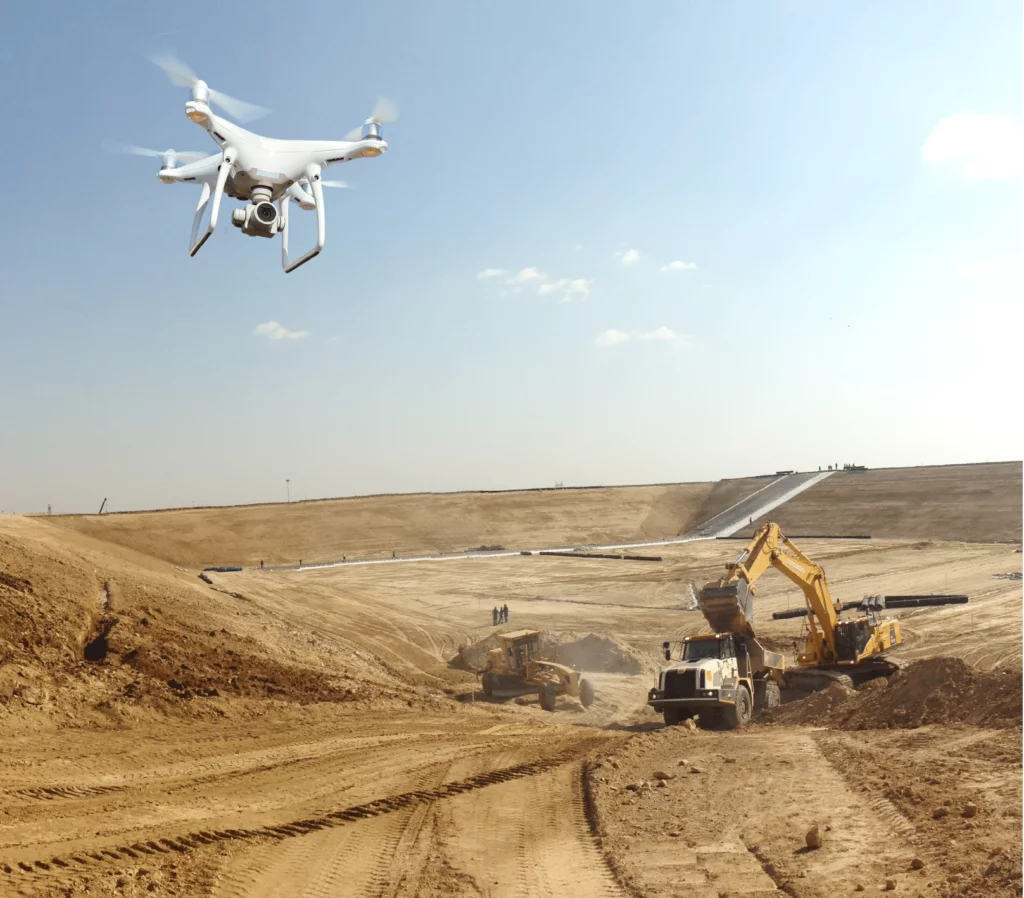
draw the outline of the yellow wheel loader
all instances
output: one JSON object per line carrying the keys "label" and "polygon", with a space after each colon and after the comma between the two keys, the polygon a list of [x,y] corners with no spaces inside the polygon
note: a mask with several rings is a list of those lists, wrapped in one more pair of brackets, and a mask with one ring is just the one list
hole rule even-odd
{"label": "yellow wheel loader", "polygon": [[541,707],[547,711],[554,711],[559,696],[567,696],[578,699],[584,708],[589,708],[594,701],[595,693],[591,682],[582,678],[579,672],[567,666],[542,659],[540,648],[540,631],[521,630],[500,634],[501,646],[488,652],[487,667],[482,674],[482,690],[487,697],[504,698],[533,694],[539,695]]}

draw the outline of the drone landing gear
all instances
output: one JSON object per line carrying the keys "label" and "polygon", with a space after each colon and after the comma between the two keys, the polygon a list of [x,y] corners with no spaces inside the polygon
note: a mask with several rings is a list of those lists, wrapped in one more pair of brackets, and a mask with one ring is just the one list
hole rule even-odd
{"label": "drone landing gear", "polygon": [[314,198],[317,221],[317,239],[315,247],[293,262],[289,263],[288,245],[290,228],[288,226],[288,218],[290,199],[286,193],[280,200],[280,207],[282,222],[282,266],[285,273],[290,273],[316,256],[322,251],[325,243],[325,217],[322,185],[319,166],[311,166],[307,173],[307,179]]}
{"label": "drone landing gear", "polygon": [[234,149],[229,148],[224,152],[213,194],[213,202],[211,210],[209,223],[205,232],[197,242],[196,237],[202,217],[211,195],[210,187],[208,183],[203,184],[201,196],[194,219],[190,243],[189,255],[194,256],[210,237],[216,228],[220,206],[226,182],[235,159]]}

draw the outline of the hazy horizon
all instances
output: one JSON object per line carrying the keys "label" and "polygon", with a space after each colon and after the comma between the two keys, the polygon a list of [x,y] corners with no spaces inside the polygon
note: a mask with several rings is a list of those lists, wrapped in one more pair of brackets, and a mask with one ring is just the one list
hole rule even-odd
{"label": "hazy horizon", "polygon": [[[1024,441],[1017,342],[1024,322],[1022,8],[1006,0],[825,4],[786,0],[745,7],[673,2],[537,4],[303,4],[316,38],[263,55],[237,36],[240,19],[279,21],[279,8],[264,1],[166,9],[103,0],[87,5],[16,4],[5,10],[0,69],[9,85],[0,107],[13,135],[0,150],[9,178],[0,305],[0,511],[94,513],[105,496],[114,510],[260,503],[292,500],[374,494],[705,481],[845,463],[895,467],[1021,458]],[[398,102],[399,121],[384,126],[388,153],[327,170],[354,189],[327,191],[327,246],[319,258],[286,277],[276,241],[248,239],[227,221],[194,259],[185,250],[199,189],[156,182],[158,160],[104,153],[104,141],[210,152],[210,137],[183,116],[188,90],[172,86],[144,54],[174,51],[216,89],[274,110],[246,127],[270,137],[339,138],[366,118],[380,94]],[[312,240],[312,217],[299,212],[293,248]]]}

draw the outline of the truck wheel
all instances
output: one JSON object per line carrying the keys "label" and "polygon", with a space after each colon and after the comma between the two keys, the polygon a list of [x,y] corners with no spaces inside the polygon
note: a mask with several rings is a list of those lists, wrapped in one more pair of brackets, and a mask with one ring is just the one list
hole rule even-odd
{"label": "truck wheel", "polygon": [[781,702],[781,697],[778,684],[773,680],[761,680],[754,683],[755,696],[754,699],[754,707],[755,711],[761,711],[772,708],[778,707]]}
{"label": "truck wheel", "polygon": [[675,726],[680,724],[682,719],[682,715],[679,708],[669,707],[663,708],[664,721],[666,726]]}
{"label": "truck wheel", "polygon": [[494,683],[494,679],[493,674],[489,672],[484,672],[482,679],[482,690],[484,695],[489,698],[493,697]]}
{"label": "truck wheel", "polygon": [[540,693],[540,703],[542,708],[546,711],[553,712],[556,706],[556,694],[554,686],[548,684],[543,687]]}
{"label": "truck wheel", "polygon": [[745,687],[740,687],[737,691],[736,701],[733,705],[725,707],[722,711],[722,720],[725,727],[730,730],[742,727],[750,721],[752,711],[750,694]]}
{"label": "truck wheel", "polygon": [[595,690],[593,685],[589,680],[583,679],[579,685],[579,695],[581,704],[585,709],[590,707],[593,703],[595,699]]}

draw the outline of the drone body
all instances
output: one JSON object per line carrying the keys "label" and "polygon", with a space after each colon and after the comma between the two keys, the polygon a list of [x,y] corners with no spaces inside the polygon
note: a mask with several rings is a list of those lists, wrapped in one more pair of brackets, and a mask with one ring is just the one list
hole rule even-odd
{"label": "drone body", "polygon": [[[326,235],[323,186],[348,186],[322,179],[322,173],[329,165],[382,155],[388,148],[380,133],[381,121],[394,121],[396,114],[392,105],[382,100],[363,126],[339,141],[283,140],[259,136],[212,112],[209,104],[217,103],[238,118],[260,114],[264,111],[212,90],[176,59],[154,59],[168,74],[174,84],[191,87],[192,95],[185,108],[187,118],[204,128],[220,149],[207,157],[197,153],[159,152],[130,147],[129,151],[163,158],[157,177],[163,183],[198,183],[203,187],[194,219],[189,252],[193,257],[213,233],[217,225],[223,195],[248,202],[244,208],[233,210],[232,221],[246,235],[270,238],[282,233],[282,267],[287,274],[322,252]],[[288,214],[291,201],[303,209],[317,212],[317,240],[313,248],[292,262],[288,253]],[[208,204],[211,210],[205,233],[198,237],[200,224]]]}

